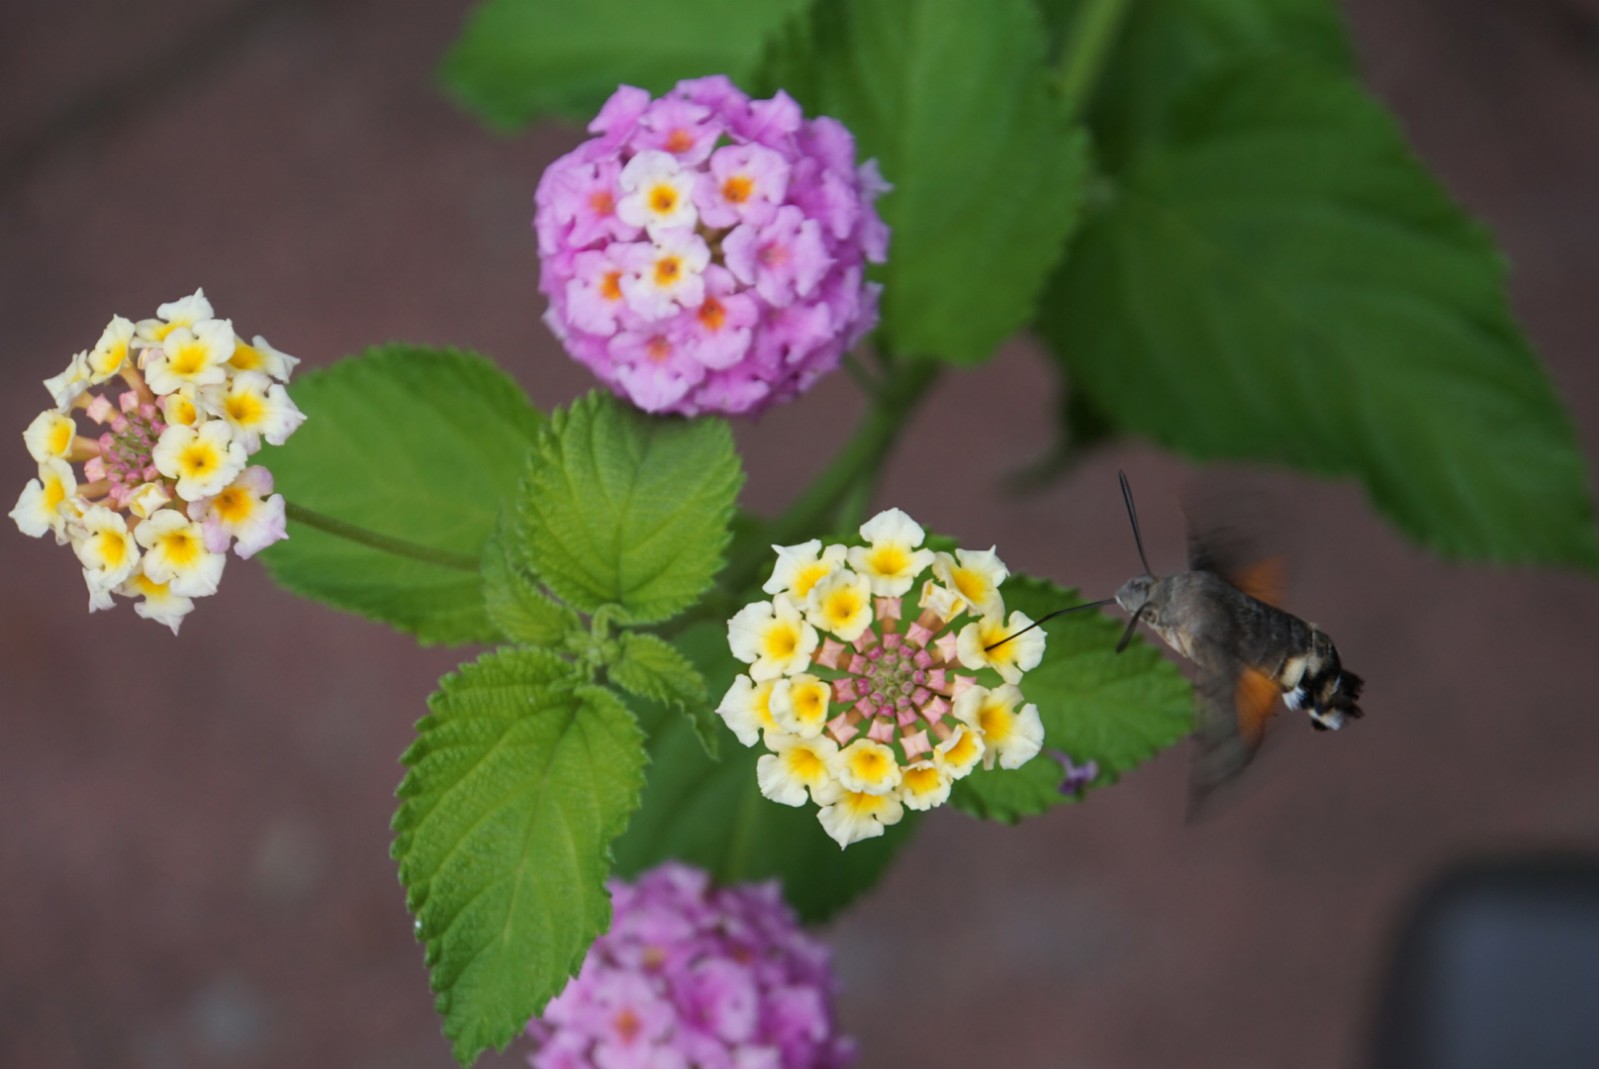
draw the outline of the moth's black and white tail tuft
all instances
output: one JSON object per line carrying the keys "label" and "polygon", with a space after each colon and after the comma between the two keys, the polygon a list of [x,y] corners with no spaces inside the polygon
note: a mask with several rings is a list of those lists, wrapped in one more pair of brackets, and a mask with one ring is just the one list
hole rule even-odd
{"label": "moth's black and white tail tuft", "polygon": [[1297,687],[1285,695],[1285,703],[1292,709],[1304,709],[1309,713],[1313,726],[1319,730],[1338,730],[1347,719],[1357,719],[1364,715],[1358,703],[1364,684],[1360,676],[1342,669],[1337,652],[1325,635],[1317,631],[1314,652]]}

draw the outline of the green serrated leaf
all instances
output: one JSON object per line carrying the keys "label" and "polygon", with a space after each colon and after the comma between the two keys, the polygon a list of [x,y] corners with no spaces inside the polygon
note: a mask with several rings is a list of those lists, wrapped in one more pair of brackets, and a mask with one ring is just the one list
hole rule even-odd
{"label": "green serrated leaf", "polygon": [[[1114,649],[1125,624],[1100,613],[1077,613],[1048,622],[1046,651],[1042,663],[1024,676],[1021,687],[1027,700],[1037,705],[1045,730],[1044,752],[1017,770],[977,770],[954,786],[950,803],[976,816],[1012,822],[1078,798],[1059,793],[1063,770],[1048,752],[1059,749],[1079,765],[1093,759],[1100,771],[1091,788],[1109,786],[1131,769],[1189,734],[1192,723],[1192,688],[1178,668],[1140,636],[1119,656]],[[1040,580],[1014,575],[1005,581],[1003,592],[1008,609],[1019,609],[1033,618],[1080,601],[1076,593]]]}
{"label": "green serrated leaf", "polygon": [[568,635],[583,630],[579,616],[568,607],[546,596],[539,587],[536,577],[507,551],[505,528],[509,522],[508,511],[501,516],[501,528],[485,545],[482,561],[482,577],[485,608],[489,618],[506,639],[524,644],[560,647]]}
{"label": "green serrated leaf", "polygon": [[[784,897],[807,923],[821,923],[879,880],[898,849],[910,839],[918,814],[910,812],[881,838],[854,843],[844,851],[821,829],[814,805],[797,808],[775,804],[759,794],[755,769],[759,750],[742,746],[718,718],[716,728],[722,737],[723,758],[718,764],[707,757],[687,719],[659,706],[645,706],[638,711],[649,736],[651,771],[640,808],[616,845],[617,871],[629,877],[672,857],[706,868],[721,882],[743,882],[776,878],[782,881]],[[703,673],[715,703],[742,666],[728,654],[725,625],[703,624],[687,629],[674,640]]]}
{"label": "green serrated leaf", "polygon": [[[1089,114],[1098,157],[1111,171],[1119,171],[1138,145],[1167,139],[1174,101],[1197,81],[1244,61],[1276,59],[1344,74],[1354,74],[1354,59],[1340,12],[1333,0],[1144,0],[1127,6],[1116,29],[1113,48],[1103,62]],[[1076,23],[1086,0],[1043,0],[1047,19],[1068,34],[1081,29]]]}
{"label": "green serrated leaf", "polygon": [[462,558],[458,567],[420,561],[376,549],[291,521],[288,538],[261,555],[275,580],[292,591],[387,623],[428,643],[489,642],[499,633],[486,616],[477,561],[503,500],[514,493],[526,452],[542,419],[517,386],[485,358],[463,352],[389,344],[295,379],[290,391],[308,420],[285,445],[264,455],[280,492],[292,503],[382,535]]}
{"label": "green serrated leaf", "polygon": [[1350,80],[1302,65],[1249,63],[1210,80],[1189,93],[1169,125],[1169,140],[1144,148],[1130,164],[1115,198],[1084,227],[1069,261],[1054,281],[1040,327],[1071,376],[1115,422],[1195,457],[1269,460],[1362,480],[1376,505],[1410,535],[1448,555],[1595,566],[1599,557],[1584,468],[1567,415],[1506,306],[1503,262],[1484,232],[1461,213],[1409,152],[1391,118]]}
{"label": "green serrated leaf", "polygon": [[610,843],[626,823],[643,783],[643,737],[630,713],[604,688],[575,684],[571,666],[546,650],[514,649],[493,652],[443,679],[404,761],[409,770],[399,790],[393,851],[424,944],[432,988],[457,1060],[465,1065],[487,1047],[502,1048],[574,974],[591,942],[609,925],[609,900],[604,887]]}
{"label": "green serrated leaf", "polygon": [[578,610],[591,613],[606,605],[619,606],[633,623],[663,620],[694,603],[708,588],[721,565],[734,503],[743,475],[727,423],[717,419],[651,418],[608,395],[595,392],[554,413],[530,456],[520,498],[517,532],[521,552],[551,591]]}
{"label": "green serrated leaf", "polygon": [[692,662],[670,644],[654,635],[625,631],[618,637],[619,657],[609,668],[609,678],[613,683],[632,694],[674,707],[686,713],[707,755],[715,761],[720,755],[720,721],[714,712],[704,680]]}
{"label": "green serrated leaf", "polygon": [[1077,215],[1086,171],[1086,142],[1079,130],[1066,124],[1049,92],[1040,18],[1028,0],[955,5],[937,0],[881,0],[871,3],[819,0],[806,24],[794,28],[770,51],[763,76],[769,88],[785,88],[806,106],[807,113],[833,115],[852,129],[862,157],[875,157],[894,189],[879,205],[893,232],[891,256],[884,269],[883,324],[890,346],[900,352],[971,364],[989,357],[997,345],[1027,321]]}
{"label": "green serrated leaf", "polygon": [[580,4],[551,0],[487,0],[473,11],[462,34],[446,57],[441,74],[447,87],[486,122],[511,131],[546,113],[586,122],[619,84],[638,85],[658,95],[683,78],[724,73],[739,83],[751,72],[766,36],[803,7],[803,0],[677,0],[670,4],[642,4],[626,0],[588,0]]}

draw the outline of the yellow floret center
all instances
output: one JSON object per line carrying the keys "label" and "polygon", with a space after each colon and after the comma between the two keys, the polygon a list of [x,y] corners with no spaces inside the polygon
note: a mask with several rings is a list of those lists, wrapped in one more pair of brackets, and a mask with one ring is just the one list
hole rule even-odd
{"label": "yellow floret center", "polygon": [[910,564],[910,555],[903,546],[890,544],[877,547],[873,549],[868,559],[871,568],[879,575],[890,576],[900,575],[907,570]]}
{"label": "yellow floret center", "polygon": [[247,491],[239,487],[230,487],[218,494],[213,502],[213,509],[226,525],[236,526],[244,522],[254,510],[255,498]]}
{"label": "yellow floret center", "polygon": [[157,583],[142,573],[132,577],[131,583],[139,593],[151,600],[159,600],[168,594],[169,583]]}
{"label": "yellow floret center", "polygon": [[855,816],[860,817],[875,816],[887,806],[889,799],[888,795],[875,795],[864,792],[857,792],[845,789],[837,804]]}
{"label": "yellow floret center", "polygon": [[1005,703],[985,703],[979,711],[978,722],[985,739],[994,744],[1000,744],[1006,741],[1012,733],[1014,725],[1014,717],[1011,709]]}
{"label": "yellow floret center", "polygon": [[850,756],[851,771],[863,782],[879,782],[889,773],[891,765],[888,755],[882,751],[874,748],[861,748]]}
{"label": "yellow floret center", "polygon": [[725,181],[722,190],[722,195],[729,203],[738,204],[745,203],[754,192],[754,181],[746,175],[732,175]]}
{"label": "yellow floret center", "polygon": [[803,782],[815,782],[825,774],[825,764],[816,752],[806,747],[800,746],[789,750],[786,756],[789,768],[797,778]]}
{"label": "yellow floret center", "polygon": [[173,373],[182,376],[192,376],[204,368],[206,364],[207,350],[204,344],[196,340],[185,343],[170,357],[169,367]]}
{"label": "yellow floret center", "polygon": [[229,362],[234,368],[244,371],[254,371],[263,366],[264,361],[260,352],[253,347],[238,341]]}
{"label": "yellow floret center", "polygon": [[185,477],[204,476],[217,466],[219,460],[216,448],[207,442],[198,441],[185,448],[179,460],[179,467]]}
{"label": "yellow floret center", "polygon": [[827,707],[829,690],[826,684],[814,683],[795,688],[792,697],[795,715],[798,720],[805,724],[818,723],[825,720]]}
{"label": "yellow floret center", "polygon": [[776,721],[770,710],[770,700],[776,681],[767,681],[758,685],[754,696],[754,700],[757,716],[763,728],[776,730],[777,726]]}
{"label": "yellow floret center", "polygon": [[66,496],[66,489],[64,481],[56,477],[50,477],[43,483],[43,501],[46,508],[52,514],[56,512],[59,506]]}
{"label": "yellow floret center", "polygon": [[795,596],[802,599],[806,597],[817,582],[828,575],[832,569],[830,564],[819,561],[802,568],[796,575],[792,583],[792,590]]}
{"label": "yellow floret center", "polygon": [[185,397],[173,393],[166,398],[167,405],[166,414],[170,422],[188,426],[192,426],[197,418],[197,410],[192,401]]}
{"label": "yellow floret center", "polygon": [[863,603],[857,591],[852,588],[844,588],[829,594],[824,610],[826,617],[835,629],[847,626],[863,608]]}
{"label": "yellow floret center", "polygon": [[64,420],[52,425],[47,441],[48,452],[56,456],[64,455],[70,447],[75,431],[75,425],[69,420]]}
{"label": "yellow floret center", "polygon": [[799,636],[796,629],[791,625],[785,623],[776,625],[769,629],[764,637],[764,647],[766,656],[776,659],[786,659],[793,656],[799,645]]}
{"label": "yellow floret center", "polygon": [[261,422],[265,414],[265,405],[262,398],[257,394],[247,392],[229,395],[225,403],[225,408],[228,418],[237,425],[251,426]]}
{"label": "yellow floret center", "polygon": [[96,536],[98,555],[106,564],[107,568],[113,570],[120,567],[126,557],[128,548],[125,538],[119,533],[112,531],[104,531]]}
{"label": "yellow floret center", "polygon": [[984,621],[979,626],[979,645],[985,650],[983,655],[992,665],[1008,664],[1013,661],[1019,648],[1018,643],[1006,643],[994,649],[988,649],[1007,636],[1007,628],[1002,620]]}
{"label": "yellow floret center", "polygon": [[93,361],[96,374],[109,375],[121,367],[127,356],[128,348],[126,341],[118,341],[102,354],[97,354]]}
{"label": "yellow floret center", "polygon": [[907,792],[914,795],[920,795],[933,793],[939,788],[941,781],[938,771],[932,767],[920,767],[906,770],[903,775],[902,784]]}
{"label": "yellow floret center", "polygon": [[968,600],[975,603],[984,600],[991,591],[990,585],[981,575],[966,568],[958,568],[952,571],[952,577],[958,592]]}
{"label": "yellow floret center", "polygon": [[957,740],[945,754],[945,760],[956,766],[960,766],[972,761],[975,756],[976,746],[976,740],[970,732],[962,731]]}
{"label": "yellow floret center", "polygon": [[190,529],[180,529],[162,535],[159,540],[163,551],[169,561],[178,566],[193,565],[201,556],[204,551],[200,541]]}

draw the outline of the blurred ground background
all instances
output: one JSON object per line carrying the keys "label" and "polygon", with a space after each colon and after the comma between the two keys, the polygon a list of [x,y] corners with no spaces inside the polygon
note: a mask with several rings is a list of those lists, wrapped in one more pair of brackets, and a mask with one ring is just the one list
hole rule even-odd
{"label": "blurred ground background", "polygon": [[[1012,831],[938,813],[887,880],[830,932],[848,985],[843,1012],[870,1066],[1326,1067],[1359,1065],[1389,931],[1416,884],[1454,857],[1507,848],[1599,850],[1599,723],[1594,704],[1599,587],[1591,578],[1441,564],[1409,545],[1370,512],[1356,488],[1266,473],[1295,561],[1292,606],[1326,626],[1368,684],[1368,719],[1336,737],[1291,729],[1236,806],[1197,828],[1181,823],[1187,754],[1172,751],[1091,801]],[[69,552],[7,532],[0,540],[0,1065],[36,1067],[450,1066],[387,847],[397,761],[435,678],[459,658],[286,595],[240,561],[175,640],[126,608],[90,618]],[[575,136],[552,128],[509,140],[490,136],[436,92],[431,71],[468,5],[393,5],[370,0],[11,1],[0,9],[0,426],[19,431],[47,400],[37,383],[94,340],[112,311],[137,318],[202,284],[224,315],[316,365],[385,338],[467,346],[491,354],[548,407],[590,385],[539,326],[529,200],[540,168]],[[1590,465],[1599,453],[1599,2],[1533,0],[1355,0],[1347,6],[1369,80],[1452,191],[1493,228],[1513,262],[1513,301],[1571,408]],[[1035,354],[1018,344],[980,373],[947,380],[888,469],[883,497],[970,544],[998,543],[1011,566],[1107,593],[1135,568],[1113,472],[1130,471],[1157,568],[1180,563],[1182,463],[1134,443],[1101,452],[1036,497],[1004,496],[1000,479],[1050,444],[1050,381]],[[742,431],[754,508],[780,506],[826,458],[805,451],[859,412],[852,386],[838,375],[807,400]],[[16,438],[0,455],[0,485],[21,488],[33,467]]]}

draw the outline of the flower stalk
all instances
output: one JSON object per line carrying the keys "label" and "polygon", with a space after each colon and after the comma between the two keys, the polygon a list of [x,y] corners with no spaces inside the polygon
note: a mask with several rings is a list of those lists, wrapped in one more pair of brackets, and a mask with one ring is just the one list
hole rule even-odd
{"label": "flower stalk", "polygon": [[318,512],[289,501],[286,505],[286,515],[289,520],[382,552],[456,570],[475,572],[480,568],[480,560],[471,556],[438,549],[380,533]]}

